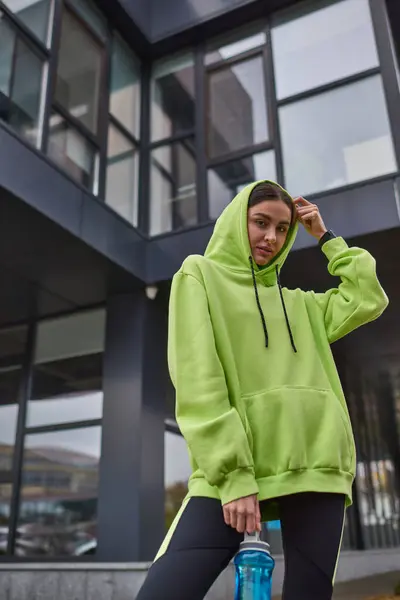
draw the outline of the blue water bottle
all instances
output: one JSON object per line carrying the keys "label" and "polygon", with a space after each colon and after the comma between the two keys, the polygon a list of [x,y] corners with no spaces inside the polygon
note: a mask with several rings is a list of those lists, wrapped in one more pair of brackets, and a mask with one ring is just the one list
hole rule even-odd
{"label": "blue water bottle", "polygon": [[236,583],[235,600],[271,600],[272,573],[275,565],[275,562],[270,553],[268,544],[260,540],[258,532],[250,535],[246,533],[244,539],[234,560],[236,571]]}

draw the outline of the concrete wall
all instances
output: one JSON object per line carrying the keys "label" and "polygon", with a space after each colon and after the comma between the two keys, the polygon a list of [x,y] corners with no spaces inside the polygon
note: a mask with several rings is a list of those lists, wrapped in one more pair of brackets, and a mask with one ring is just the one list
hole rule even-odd
{"label": "concrete wall", "polygon": [[[146,576],[149,564],[76,564],[72,563],[46,564],[18,564],[8,565],[3,563],[0,567],[0,600],[134,600]],[[377,574],[400,570],[400,549],[390,550],[342,553],[337,576],[337,582],[343,582]],[[234,572],[231,565],[218,579],[207,596],[206,600],[232,600],[234,591]],[[284,572],[283,558],[277,556],[273,582],[273,594],[280,594]]]}

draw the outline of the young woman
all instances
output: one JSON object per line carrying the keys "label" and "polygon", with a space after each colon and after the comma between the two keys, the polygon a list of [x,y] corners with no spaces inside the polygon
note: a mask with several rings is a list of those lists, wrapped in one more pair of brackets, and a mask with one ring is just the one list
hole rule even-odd
{"label": "young woman", "polygon": [[[193,470],[187,496],[157,556],[139,596],[139,600],[202,600],[215,579],[233,558],[246,531],[261,530],[261,522],[277,518],[281,520],[285,562],[284,600],[330,600],[343,530],[345,507],[350,504],[356,463],[353,436],[346,404],[329,345],[359,326],[378,318],[389,302],[376,277],[374,258],[363,249],[349,248],[345,241],[327,230],[317,206],[300,197],[294,200],[275,183],[267,181],[253,183],[240,192],[219,218],[204,256],[188,256],[173,281],[170,303],[169,340],[168,353],[171,377],[176,389],[176,418],[188,445]],[[322,294],[281,288],[280,271],[295,240],[298,221],[317,239],[328,260],[329,274],[342,278],[340,286]]]}

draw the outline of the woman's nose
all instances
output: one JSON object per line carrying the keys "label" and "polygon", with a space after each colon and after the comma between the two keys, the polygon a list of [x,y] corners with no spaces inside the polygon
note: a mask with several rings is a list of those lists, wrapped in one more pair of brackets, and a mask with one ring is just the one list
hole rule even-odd
{"label": "woman's nose", "polygon": [[271,243],[275,243],[276,241],[276,235],[275,228],[268,228],[265,232],[264,239],[269,242]]}

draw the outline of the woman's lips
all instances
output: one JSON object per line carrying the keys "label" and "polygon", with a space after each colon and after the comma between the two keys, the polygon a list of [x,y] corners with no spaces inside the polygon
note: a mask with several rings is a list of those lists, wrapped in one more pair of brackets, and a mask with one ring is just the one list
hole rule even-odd
{"label": "woman's lips", "polygon": [[272,249],[267,248],[257,247],[257,250],[264,256],[271,256],[273,253]]}

